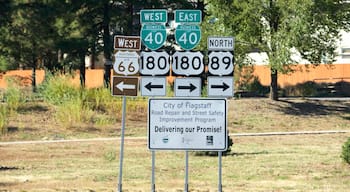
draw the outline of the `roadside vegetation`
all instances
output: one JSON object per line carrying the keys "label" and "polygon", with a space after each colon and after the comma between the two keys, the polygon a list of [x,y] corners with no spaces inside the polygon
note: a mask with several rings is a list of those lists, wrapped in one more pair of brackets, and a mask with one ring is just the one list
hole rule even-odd
{"label": "roadside vegetation", "polygon": [[[121,97],[117,98],[112,96],[109,89],[104,88],[84,89],[71,84],[68,76],[60,75],[62,76],[49,77],[47,81],[40,87],[40,93],[45,102],[53,105],[55,109],[55,118],[63,127],[68,128],[88,124],[96,126],[103,125],[112,125],[118,122],[122,107],[121,102]],[[128,103],[128,112],[133,113],[145,113],[147,110],[147,103],[145,98],[135,98],[137,99],[129,98],[134,101]]]}
{"label": "roadside vegetation", "polygon": [[0,135],[6,134],[7,132],[8,116],[7,106],[5,105],[0,105]]}
{"label": "roadside vegetation", "polygon": [[344,144],[342,148],[342,153],[341,157],[342,157],[344,161],[350,165],[350,136],[348,139]]}
{"label": "roadside vegetation", "polygon": [[[1,116],[2,134],[7,133],[6,125],[11,131],[4,139],[41,139],[55,130],[53,135],[57,134],[64,138],[77,137],[95,137],[87,130],[95,130],[105,137],[119,135],[119,128],[121,119],[122,97],[116,97],[112,96],[109,89],[101,88],[86,89],[70,83],[70,75],[56,75],[47,77],[45,81],[40,85],[35,93],[15,84],[16,80],[9,80],[9,87],[1,93],[2,102],[1,107],[2,114]],[[229,101],[228,117],[229,133],[256,132],[294,131],[305,130],[311,131],[324,130],[349,130],[350,106],[349,101],[321,101],[305,99],[294,99],[275,101],[262,98],[256,98],[244,99],[244,95],[237,96]],[[146,136],[148,102],[148,97],[127,97],[127,124],[133,128],[125,133],[131,136]],[[249,90],[259,90],[259,86],[253,84]],[[167,96],[173,96],[171,87],[169,86]],[[41,129],[36,130],[38,121],[43,124]]]}
{"label": "roadside vegetation", "polygon": [[[223,158],[223,191],[337,191],[344,192],[348,190],[350,174],[349,167],[346,160],[349,156],[349,133],[344,134],[324,135],[276,136],[248,137],[231,137],[233,145]],[[119,138],[120,133],[122,98],[111,96],[110,91],[104,88],[84,89],[71,85],[67,76],[56,76],[47,78],[44,84],[40,85],[36,93],[14,86],[2,92],[0,110],[1,141],[46,140],[109,137]],[[0,190],[53,191],[110,191],[116,188],[118,179],[119,143],[115,141],[102,142],[92,141],[88,142],[46,144],[16,145],[0,146]],[[266,98],[233,98],[228,100],[228,133],[243,133],[296,131],[350,130],[349,122],[350,116],[350,101],[322,101],[305,99],[282,99],[276,102]],[[150,177],[151,155],[147,147],[147,97],[127,97],[126,128],[125,132],[126,138],[135,137],[125,142],[123,189],[130,191],[147,191],[150,187]],[[180,152],[162,152],[156,152],[156,186],[159,191],[177,191],[182,190],[184,174],[184,154]],[[212,153],[190,153],[190,190],[195,191],[217,191],[217,158]]]}

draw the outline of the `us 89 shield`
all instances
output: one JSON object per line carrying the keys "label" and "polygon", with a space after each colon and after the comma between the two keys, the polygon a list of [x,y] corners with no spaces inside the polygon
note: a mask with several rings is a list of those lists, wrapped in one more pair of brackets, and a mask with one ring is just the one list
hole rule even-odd
{"label": "us 89 shield", "polygon": [[208,64],[208,70],[210,74],[215,75],[223,76],[232,74],[234,69],[234,58],[232,53],[227,51],[222,51],[216,52],[212,51],[214,52],[210,52],[208,56],[209,61]]}

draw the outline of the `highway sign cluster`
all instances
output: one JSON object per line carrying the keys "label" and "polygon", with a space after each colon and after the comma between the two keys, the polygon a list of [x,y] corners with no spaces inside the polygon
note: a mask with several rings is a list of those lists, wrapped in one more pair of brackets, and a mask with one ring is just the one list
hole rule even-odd
{"label": "highway sign cluster", "polygon": [[[219,166],[221,171],[221,151],[227,150],[228,144],[227,119],[227,104],[226,97],[233,97],[233,87],[234,55],[233,57],[234,41],[233,37],[208,37],[208,56],[204,57],[202,52],[192,50],[199,44],[201,37],[201,30],[199,25],[202,21],[202,14],[200,10],[175,10],[174,19],[177,26],[174,33],[176,44],[181,47],[183,51],[176,51],[171,54],[165,51],[156,51],[165,45],[167,34],[165,25],[168,21],[168,14],[166,9],[147,9],[140,12],[141,31],[139,36],[124,36],[118,35],[114,37],[114,53],[112,92],[112,96],[123,96],[123,104],[120,158],[120,170],[118,190],[122,192],[122,167],[126,104],[126,96],[137,96],[139,88],[142,96],[157,97],[166,96],[167,80],[167,75],[171,74],[175,76],[174,89],[175,99],[167,98],[150,98],[148,105],[148,146],[150,150],[186,150],[186,161],[188,161],[188,150],[213,151],[219,151]],[[207,90],[209,98],[204,99],[200,98],[203,84],[207,84]],[[146,47],[141,53],[141,43]],[[221,189],[221,176],[219,176],[219,185]],[[154,165],[152,165],[152,175],[154,175]],[[207,80],[203,78],[208,74]],[[189,163],[186,162],[186,170]],[[151,184],[154,188],[154,180]],[[207,68],[207,74],[204,73]],[[153,151],[152,162],[154,157]]]}
{"label": "highway sign cluster", "polygon": [[[166,9],[149,9],[140,11],[140,21],[142,25],[140,33],[140,37],[134,36],[115,36],[114,41],[114,47],[117,51],[114,56],[115,57],[113,67],[114,71],[112,95],[137,96],[139,88],[142,96],[166,96],[167,80],[166,76],[170,74],[176,77],[174,81],[174,95],[177,97],[201,97],[203,83],[207,83],[208,97],[232,97],[234,84],[233,82],[234,60],[233,52],[234,46],[234,37],[228,37],[209,36],[207,40],[208,51],[208,57],[205,57],[200,51],[191,51],[199,42],[201,38],[201,31],[199,25],[202,20],[202,13],[198,10],[176,10],[174,16],[175,22],[177,26],[175,30],[175,39],[177,43],[184,51],[176,51],[171,55],[165,51],[156,51],[164,45],[167,37],[165,23],[168,22],[168,14]],[[206,69],[209,76],[206,80],[199,77],[204,73]],[[149,50],[139,52],[141,47],[141,41]],[[140,80],[140,89],[138,84]]]}

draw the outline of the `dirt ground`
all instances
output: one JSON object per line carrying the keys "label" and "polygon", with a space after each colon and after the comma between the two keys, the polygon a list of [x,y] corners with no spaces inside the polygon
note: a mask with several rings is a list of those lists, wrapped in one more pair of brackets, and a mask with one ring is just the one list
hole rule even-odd
{"label": "dirt ground", "polygon": [[[90,191],[115,191],[118,185],[120,122],[110,125],[81,124],[70,128],[63,128],[55,119],[55,107],[41,102],[35,102],[21,107],[17,115],[10,119],[8,134],[0,136],[0,142],[32,140],[40,141],[51,140],[113,137],[117,140],[42,144],[0,145],[0,192],[17,191]],[[234,147],[231,154],[223,158],[224,166],[223,172],[224,191],[347,191],[350,185],[350,167],[342,162],[340,158],[341,146],[350,135],[346,134],[258,137],[250,137],[234,138]],[[244,133],[292,131],[350,130],[350,101],[323,101],[292,99],[293,100],[272,101],[265,99],[242,99],[238,100],[229,100],[228,119],[228,128],[231,133]],[[147,114],[135,114],[127,113],[126,131],[125,172],[123,183],[126,191],[150,191],[151,154],[147,147]],[[182,191],[184,175],[183,154],[176,152],[157,153],[157,185],[160,191]],[[216,167],[218,158],[208,157],[199,157],[191,155],[191,167],[190,171],[191,191],[201,192],[217,191],[217,183]]]}

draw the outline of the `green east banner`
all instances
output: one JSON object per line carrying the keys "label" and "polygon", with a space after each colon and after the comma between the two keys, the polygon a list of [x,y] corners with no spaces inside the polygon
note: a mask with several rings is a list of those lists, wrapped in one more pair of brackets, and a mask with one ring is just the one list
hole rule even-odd
{"label": "green east banner", "polygon": [[175,10],[175,22],[178,23],[187,23],[196,24],[200,24],[202,20],[202,12],[199,10]]}

